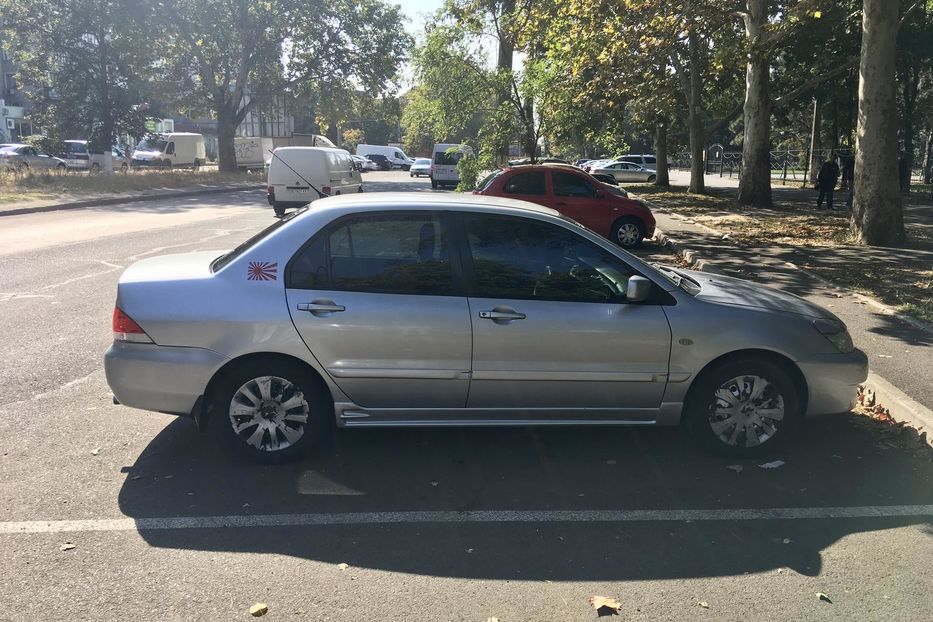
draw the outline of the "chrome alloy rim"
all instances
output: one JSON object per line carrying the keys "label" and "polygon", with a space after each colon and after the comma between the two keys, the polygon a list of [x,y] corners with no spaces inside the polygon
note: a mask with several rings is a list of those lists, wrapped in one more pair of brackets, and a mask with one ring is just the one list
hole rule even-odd
{"label": "chrome alloy rim", "polygon": [[709,415],[709,424],[713,432],[721,441],[730,446],[754,447],[763,444],[777,433],[779,422],[783,420],[785,413],[785,407],[782,394],[776,386],[764,378],[752,375],[745,375],[730,379],[721,385],[715,392]]}
{"label": "chrome alloy rim", "polygon": [[633,223],[624,223],[619,228],[617,234],[617,239],[621,245],[630,245],[638,241],[639,231],[638,226]]}
{"label": "chrome alloy rim", "polygon": [[299,388],[287,379],[275,376],[261,376],[248,381],[237,390],[231,401],[229,409],[229,418],[234,431],[241,440],[256,450],[267,452],[279,451],[294,445],[303,437],[309,414],[309,405]]}

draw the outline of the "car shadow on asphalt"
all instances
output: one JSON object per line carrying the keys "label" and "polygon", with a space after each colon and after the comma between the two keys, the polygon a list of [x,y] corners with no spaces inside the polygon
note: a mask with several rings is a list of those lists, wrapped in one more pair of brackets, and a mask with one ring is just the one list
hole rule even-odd
{"label": "car shadow on asphalt", "polygon": [[[930,526],[929,517],[768,520],[683,520],[677,510],[694,510],[925,505],[933,503],[933,455],[914,432],[848,413],[809,421],[798,439],[785,450],[754,460],[727,459],[700,451],[678,429],[551,428],[337,430],[309,458],[289,465],[263,466],[240,461],[220,449],[212,432],[198,434],[188,420],[177,420],[165,428],[130,466],[118,499],[122,512],[132,518],[436,511],[524,511],[667,510],[663,520],[603,522],[569,519],[546,521],[368,523],[338,520],[335,525],[140,530],[141,536],[152,546],[176,549],[281,554],[330,563],[435,576],[495,579],[554,580],[618,580],[722,576],[790,569],[812,577],[822,571],[822,550],[849,534],[915,524]],[[770,470],[757,465],[780,459],[786,464]]]}

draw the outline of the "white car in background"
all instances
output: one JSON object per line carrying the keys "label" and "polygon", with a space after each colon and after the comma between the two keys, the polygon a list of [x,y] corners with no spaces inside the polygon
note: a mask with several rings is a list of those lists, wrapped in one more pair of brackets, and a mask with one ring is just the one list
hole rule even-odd
{"label": "white car in background", "polygon": [[374,162],[368,158],[361,156],[355,155],[351,155],[351,157],[357,166],[357,170],[362,172],[369,171],[374,171],[379,170],[379,166]]}
{"label": "white car in background", "polygon": [[416,158],[410,169],[410,177],[418,177],[423,176],[430,177],[431,173],[431,158]]}

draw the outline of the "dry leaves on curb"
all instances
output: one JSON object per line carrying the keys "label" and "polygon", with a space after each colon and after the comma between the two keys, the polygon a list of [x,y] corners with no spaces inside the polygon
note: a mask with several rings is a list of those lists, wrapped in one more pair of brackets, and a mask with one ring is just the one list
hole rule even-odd
{"label": "dry leaves on curb", "polygon": [[76,548],[75,544],[71,542],[66,542],[62,544],[59,546],[60,551],[67,551],[72,550]]}
{"label": "dry leaves on curb", "polygon": [[832,604],[832,601],[828,595],[822,592],[817,592],[816,595],[819,599],[821,601],[826,602]]}
{"label": "dry leaves on curb", "polygon": [[101,449],[101,448],[98,447],[91,450],[91,455],[96,456],[100,453]]}
{"label": "dry leaves on curb", "polygon": [[709,609],[709,603],[705,601],[699,601],[698,600],[697,605],[698,606],[705,609]]}
{"label": "dry leaves on curb", "polygon": [[338,569],[342,571],[344,571],[348,569],[349,567],[349,565],[345,563],[339,563],[337,566]]}
{"label": "dry leaves on curb", "polygon": [[259,617],[265,615],[268,611],[268,606],[264,603],[256,603],[251,606],[249,612],[254,617]]}
{"label": "dry leaves on curb", "polygon": [[615,599],[601,596],[594,596],[589,599],[590,603],[600,617],[604,616],[619,615],[622,607],[621,603]]}

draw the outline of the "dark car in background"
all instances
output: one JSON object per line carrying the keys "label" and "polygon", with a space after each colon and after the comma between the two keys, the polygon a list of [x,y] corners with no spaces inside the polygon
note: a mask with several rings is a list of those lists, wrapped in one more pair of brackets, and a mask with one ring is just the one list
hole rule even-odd
{"label": "dark car in background", "polygon": [[387,157],[381,154],[366,154],[364,157],[375,163],[379,168],[379,170],[388,171],[392,169],[392,164]]}

